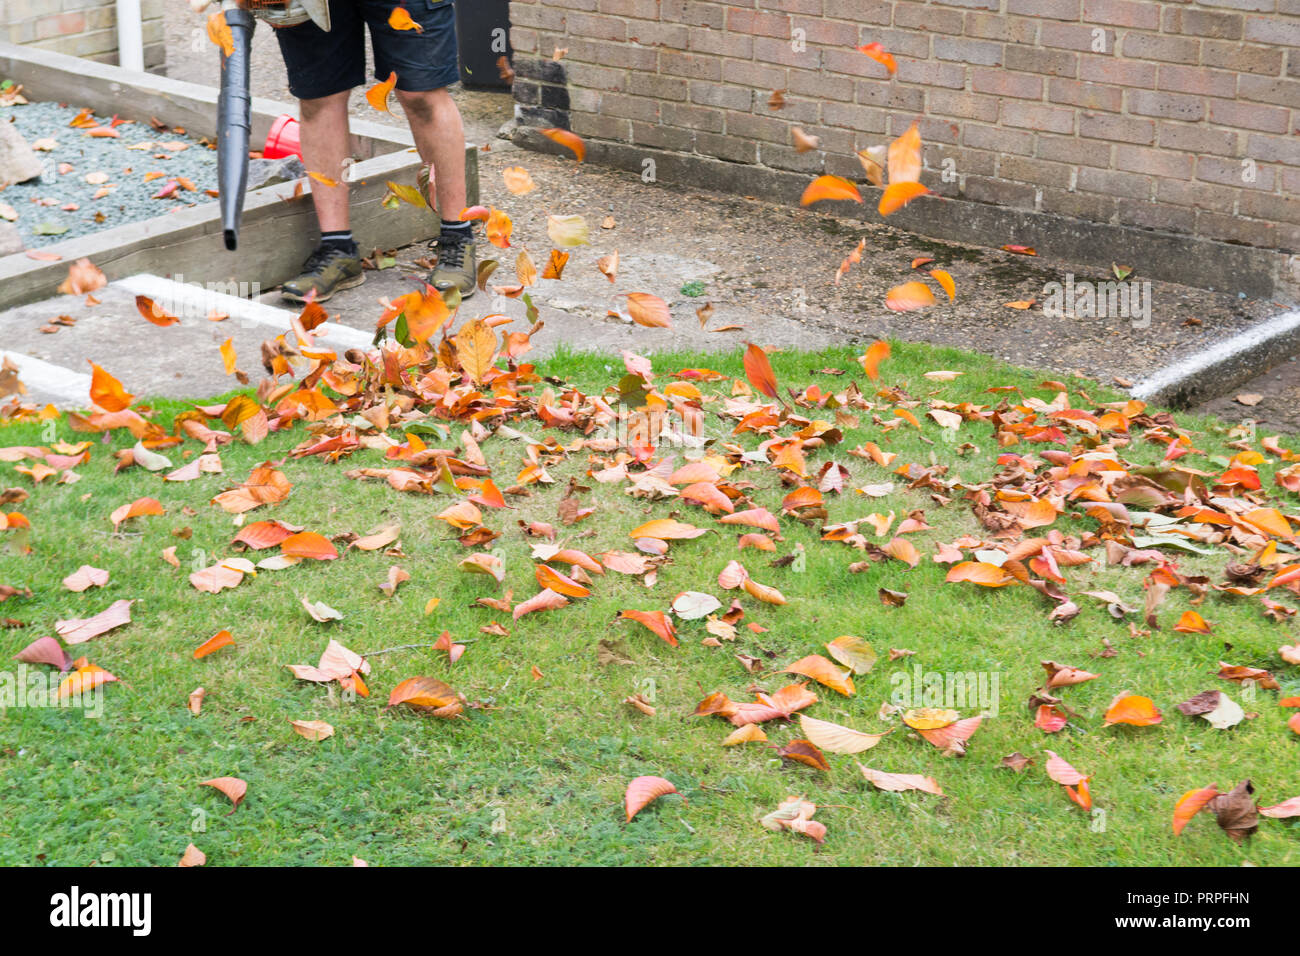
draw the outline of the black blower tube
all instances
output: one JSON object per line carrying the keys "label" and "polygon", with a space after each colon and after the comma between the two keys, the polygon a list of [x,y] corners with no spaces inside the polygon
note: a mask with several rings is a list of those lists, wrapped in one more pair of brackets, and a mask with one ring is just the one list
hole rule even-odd
{"label": "black blower tube", "polygon": [[251,47],[254,19],[248,11],[237,8],[225,10],[225,18],[233,39],[233,49],[229,56],[222,52],[220,91],[218,102],[218,183],[225,249],[236,250],[247,182],[251,119],[250,73]]}

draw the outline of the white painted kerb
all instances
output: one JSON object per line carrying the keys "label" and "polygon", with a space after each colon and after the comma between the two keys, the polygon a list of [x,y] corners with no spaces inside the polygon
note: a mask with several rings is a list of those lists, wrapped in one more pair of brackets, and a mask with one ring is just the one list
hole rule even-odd
{"label": "white painted kerb", "polygon": [[1300,311],[1292,311],[1277,316],[1190,356],[1162,368],[1133,386],[1130,390],[1131,396],[1144,400],[1178,386],[1209,369],[1226,361],[1236,354],[1266,343],[1271,339],[1294,333],[1300,326]]}

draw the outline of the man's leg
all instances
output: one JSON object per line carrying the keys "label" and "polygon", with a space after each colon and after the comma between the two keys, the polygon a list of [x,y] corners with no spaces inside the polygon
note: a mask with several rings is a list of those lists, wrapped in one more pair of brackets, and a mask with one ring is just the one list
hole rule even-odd
{"label": "man's leg", "polygon": [[310,178],[310,191],[321,234],[320,244],[304,266],[303,274],[285,283],[280,291],[284,298],[298,302],[308,300],[325,301],[337,291],[361,284],[364,279],[359,251],[350,230],[348,188],[344,178],[344,161],[349,155],[348,99],[350,90],[300,101],[300,141],[304,166],[328,181]]}
{"label": "man's leg", "polygon": [[[399,0],[357,0],[370,31],[377,79],[396,74],[395,95],[405,110],[414,140],[425,167],[419,177],[421,187],[441,217],[437,246],[438,263],[428,282],[441,291],[457,289],[463,298],[474,294],[477,265],[471,223],[458,219],[466,203],[463,127],[460,114],[447,88],[460,80],[453,5],[445,0],[422,0],[406,3],[406,9],[421,29],[397,31],[387,23]],[[431,178],[432,188],[425,188]]]}
{"label": "man's leg", "polygon": [[324,32],[312,22],[275,30],[288,72],[290,91],[300,102],[300,138],[304,164],[309,171],[338,184],[331,186],[313,177],[308,181],[321,235],[321,242],[305,263],[302,274],[282,285],[281,296],[298,303],[310,298],[323,302],[340,289],[352,287],[364,281],[360,255],[349,229],[348,188],[343,179],[343,163],[349,152],[348,100],[351,89],[362,84],[365,78],[364,23],[351,0],[335,0],[330,5],[331,29]]}
{"label": "man's leg", "polygon": [[465,143],[462,120],[454,100],[446,88],[430,91],[416,92],[396,91],[396,96],[405,111],[416,146],[423,162],[434,167],[431,176],[435,195],[426,197],[435,204],[443,220],[456,221],[466,203],[465,167],[464,163]]}
{"label": "man's leg", "polygon": [[304,163],[307,169],[338,184],[331,186],[313,178],[310,182],[311,196],[322,235],[349,231],[348,187],[343,178],[343,164],[349,153],[348,99],[350,90],[325,97],[300,100],[300,141]]}

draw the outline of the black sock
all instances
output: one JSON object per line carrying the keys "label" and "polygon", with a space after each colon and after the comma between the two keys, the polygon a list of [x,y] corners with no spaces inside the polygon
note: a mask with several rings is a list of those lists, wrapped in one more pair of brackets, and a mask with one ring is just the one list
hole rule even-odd
{"label": "black sock", "polygon": [[357,248],[350,230],[321,232],[321,245],[336,248],[348,254],[356,254]]}
{"label": "black sock", "polygon": [[473,220],[455,221],[440,220],[441,235],[457,235],[466,240],[472,239],[473,233]]}

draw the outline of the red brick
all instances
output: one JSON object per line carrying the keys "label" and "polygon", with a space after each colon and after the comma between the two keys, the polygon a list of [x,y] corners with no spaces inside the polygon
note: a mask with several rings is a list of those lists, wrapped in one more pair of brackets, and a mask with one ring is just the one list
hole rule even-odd
{"label": "red brick", "polygon": [[971,72],[971,86],[973,91],[992,95],[1033,99],[1041,99],[1043,92],[1043,81],[1041,77],[1021,75],[1002,70],[974,68]]}
{"label": "red brick", "polygon": [[1238,78],[1237,95],[1247,100],[1269,103],[1292,108],[1300,108],[1300,81],[1251,75],[1244,75]]}
{"label": "red brick", "polygon": [[1028,156],[1034,153],[1035,136],[1031,133],[1012,129],[1005,129],[995,126],[967,123],[963,130],[962,145],[973,149],[993,151],[1001,153],[1014,153]]}
{"label": "red brick", "polygon": [[1208,70],[1202,67],[1192,67],[1164,64],[1159,67],[1157,88],[1161,90],[1183,93],[1230,98],[1235,95],[1237,84],[1237,74],[1226,71]]}
{"label": "red brick", "polygon": [[1000,105],[1000,119],[1003,124],[1011,126],[1058,133],[1070,133],[1074,131],[1075,119],[1075,111],[1019,101],[1003,101]]}
{"label": "red brick", "polygon": [[976,12],[965,13],[964,30],[965,35],[977,38],[1029,44],[1034,44],[1037,40],[1039,21],[1032,18],[1010,17],[992,13]]}
{"label": "red brick", "polygon": [[1127,94],[1129,111],[1138,115],[1189,121],[1201,120],[1205,114],[1205,101],[1200,97],[1190,95],[1140,90],[1129,90]]}
{"label": "red brick", "polygon": [[1036,48],[1017,45],[1008,45],[1005,50],[1005,66],[1010,71],[1037,73],[1059,76],[1076,77],[1078,70],[1079,54],[1074,52]]}
{"label": "red brick", "polygon": [[1241,39],[1243,31],[1243,19],[1241,14],[1177,8],[1172,6],[1165,8],[1163,29],[1165,33],[1233,40]]}
{"label": "red brick", "polygon": [[881,108],[837,103],[825,103],[822,108],[823,122],[828,126],[838,126],[860,131],[883,134],[886,130],[886,121],[887,111]]}
{"label": "red brick", "polygon": [[1237,148],[1238,135],[1235,130],[1215,128],[1200,124],[1166,122],[1159,124],[1157,141],[1160,148],[1194,153],[1208,153],[1218,155],[1234,154]]}
{"label": "red brick", "polygon": [[1126,32],[1123,38],[1121,49],[1124,57],[1135,59],[1191,64],[1198,63],[1200,52],[1200,40],[1194,38],[1133,32]]}
{"label": "red brick", "polygon": [[1155,86],[1157,78],[1157,68],[1154,64],[1123,60],[1110,56],[1085,56],[1080,57],[1079,72],[1079,79],[1091,82],[1149,89]]}
{"label": "red brick", "polygon": [[1109,144],[1100,141],[1067,136],[1057,136],[1046,134],[1039,134],[1036,139],[1035,155],[1039,158],[1057,162],[1067,162],[1079,165],[1086,165],[1109,169],[1112,164],[1111,154],[1114,148]]}
{"label": "red brick", "polygon": [[932,89],[926,95],[927,106],[931,113],[965,119],[973,119],[988,123],[996,123],[998,115],[999,102],[996,97],[958,91]]}
{"label": "red brick", "polygon": [[1069,79],[1054,78],[1049,81],[1048,98],[1049,102],[1071,105],[1084,109],[1117,112],[1121,111],[1123,106],[1123,89],[1116,87],[1112,87]]}
{"label": "red brick", "polygon": [[1006,0],[1006,13],[1065,20],[1077,20],[1080,16],[1080,0]]}
{"label": "red brick", "polygon": [[1082,0],[1082,18],[1085,22],[1148,30],[1158,30],[1160,23],[1160,8],[1155,4],[1138,0]]}
{"label": "red brick", "polygon": [[901,83],[913,83],[928,87],[940,87],[952,89],[961,89],[966,86],[967,67],[963,64],[928,61],[906,60],[899,64],[896,76]]}
{"label": "red brick", "polygon": [[1269,136],[1256,133],[1249,135],[1245,154],[1261,162],[1272,162],[1291,166],[1300,167],[1300,136]]}
{"label": "red brick", "polygon": [[[1043,21],[1040,30],[1040,43],[1047,47],[1074,50],[1088,53],[1113,54],[1116,44],[1116,31],[1097,26],[1048,21]],[[1098,38],[1103,42],[1098,45]]]}
{"label": "red brick", "polygon": [[1241,72],[1276,75],[1280,72],[1285,52],[1275,47],[1245,45],[1231,42],[1206,40],[1202,45],[1202,64],[1209,67],[1216,67]]}
{"label": "red brick", "polygon": [[[1210,99],[1208,103],[1210,121],[1220,125],[1274,133],[1288,133],[1291,115],[1290,111],[1278,107],[1259,105],[1233,100]],[[1245,77],[1239,77],[1239,82]]]}
{"label": "red brick", "polygon": [[999,43],[958,37],[936,36],[932,37],[931,46],[933,56],[941,60],[955,61],[983,66],[1001,66],[1003,62],[1003,45]]}
{"label": "red brick", "polygon": [[792,37],[791,17],[785,14],[768,13],[757,10],[748,10],[733,6],[728,8],[726,25],[728,30],[758,36],[772,37],[789,41]]}
{"label": "red brick", "polygon": [[1145,173],[1159,177],[1186,180],[1191,178],[1193,170],[1193,158],[1187,154],[1152,148],[1134,146],[1121,143],[1116,145],[1114,156],[1114,168],[1121,170],[1139,173]]}
{"label": "red brick", "polygon": [[965,16],[962,11],[955,9],[947,9],[926,4],[898,2],[895,6],[893,26],[897,28],[916,29],[934,34],[959,35],[963,34]]}
{"label": "red brick", "polygon": [[1155,133],[1156,125],[1152,120],[1102,114],[1082,113],[1079,117],[1079,133],[1081,137],[1118,142],[1125,142],[1144,145],[1150,145],[1155,142]]}

